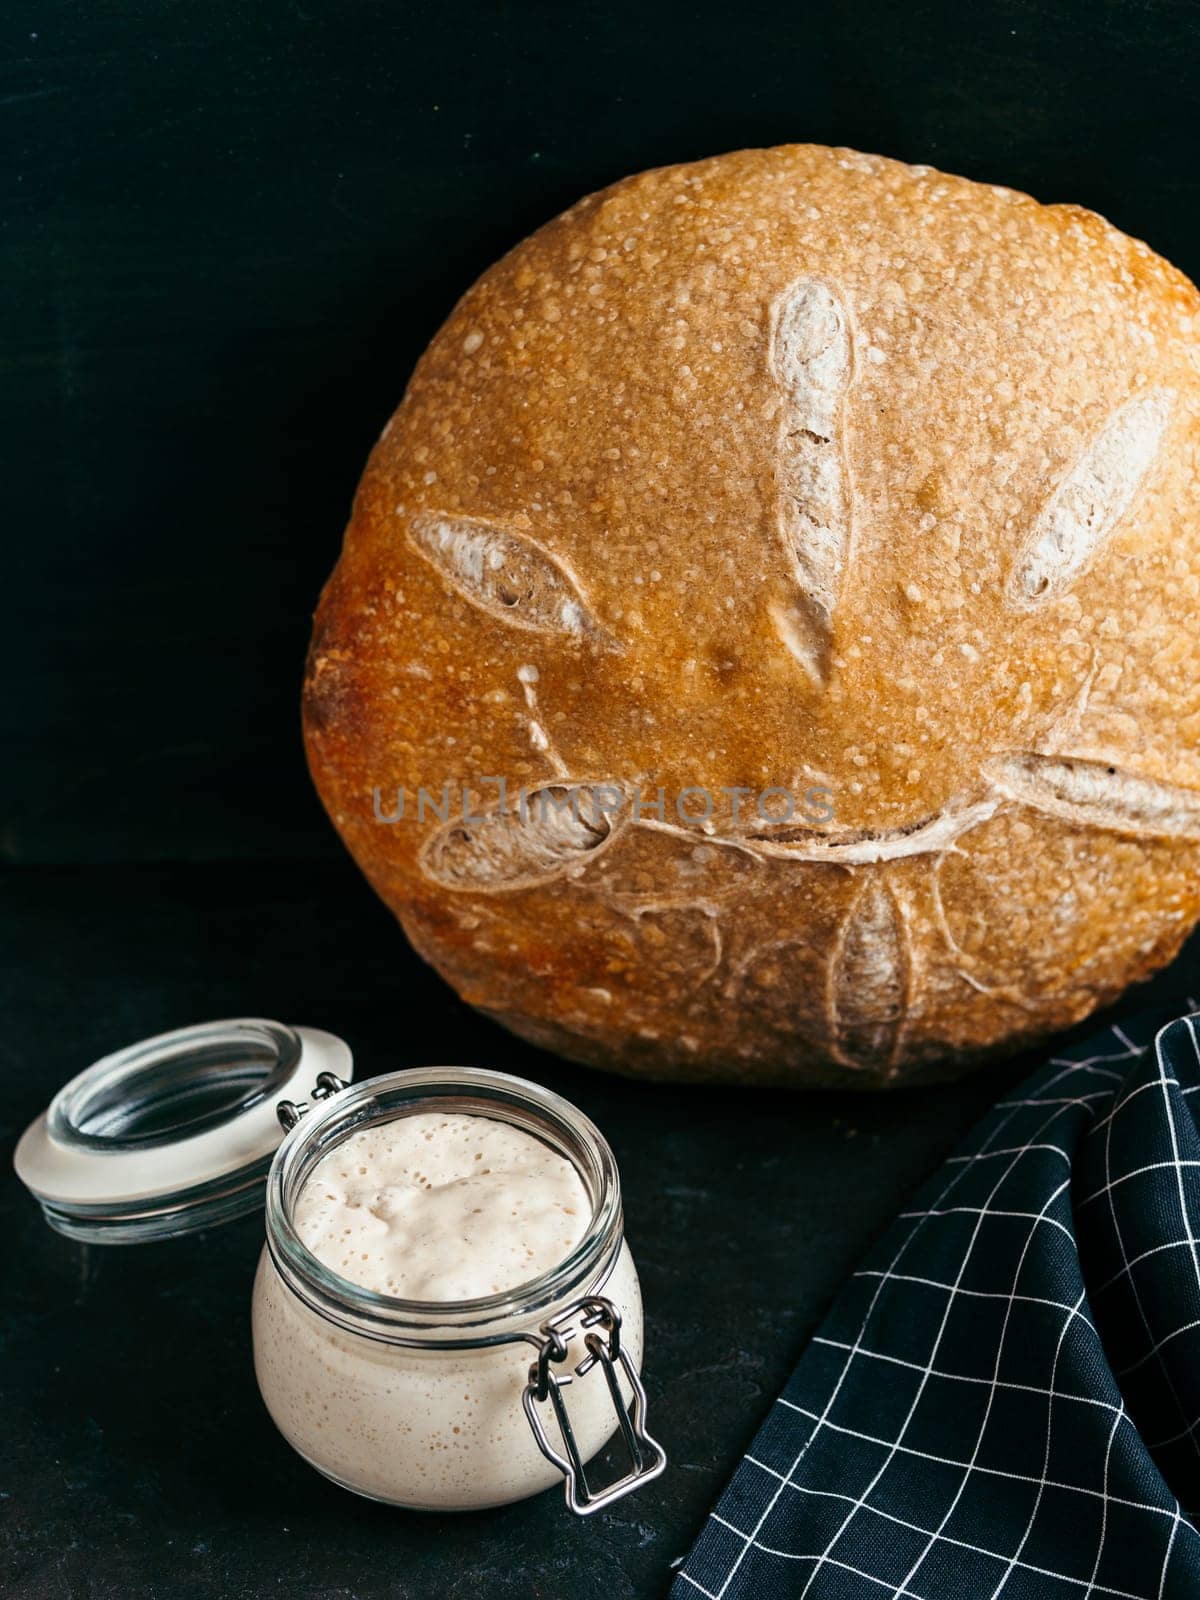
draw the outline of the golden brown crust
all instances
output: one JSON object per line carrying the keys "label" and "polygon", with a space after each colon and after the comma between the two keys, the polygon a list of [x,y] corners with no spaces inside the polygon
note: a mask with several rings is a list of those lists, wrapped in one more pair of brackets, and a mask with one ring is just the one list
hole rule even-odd
{"label": "golden brown crust", "polygon": [[[884,1082],[933,1075],[1072,1023],[1171,956],[1200,912],[1200,674],[1197,656],[1200,297],[1174,268],[1091,213],[854,152],[796,145],[644,173],[583,201],[511,252],[466,294],[423,358],[362,479],[341,560],[320,602],[304,698],[309,764],[334,824],[417,948],[474,1004],[562,1054],[635,1073],[784,1082]],[[518,787],[665,789],[667,817],[461,821],[413,820],[417,791],[475,784],[476,811],[496,810],[489,774]],[[784,826],[734,814],[730,790],[831,791],[835,817]],[[671,800],[687,787],[708,790],[716,805],[707,831],[677,818]],[[410,816],[390,826],[374,814],[392,809],[403,786]]]}

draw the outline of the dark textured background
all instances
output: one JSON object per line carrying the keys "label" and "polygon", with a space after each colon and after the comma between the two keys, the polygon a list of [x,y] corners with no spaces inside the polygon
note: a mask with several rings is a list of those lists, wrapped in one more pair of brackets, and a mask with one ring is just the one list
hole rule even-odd
{"label": "dark textured background", "polygon": [[498,254],[582,194],[640,168],[789,139],[841,143],[1092,206],[1200,276],[1200,164],[1197,146],[1200,12],[1189,0],[830,5],[533,0],[520,4],[274,0],[69,0],[54,6],[6,3],[0,19],[4,275],[0,327],[7,548],[0,736],[8,756],[0,849],[13,863],[328,856],[335,849],[301,774],[295,707],[309,612],[334,558],[357,475],[417,356],[461,292]]}
{"label": "dark textured background", "polygon": [[10,1176],[0,1181],[0,1588],[17,1597],[397,1597],[401,1600],[557,1600],[656,1595],[830,1295],[859,1252],[1015,1067],[955,1088],[878,1100],[671,1092],[607,1079],[540,1058],[473,1017],[419,964],[343,858],[306,785],[295,709],[309,610],[335,552],[357,473],[421,349],[460,292],[498,253],[581,194],[640,167],[790,139],[843,143],[1090,205],[1200,275],[1200,10],[1191,0],[803,5],[472,4],[311,0],[66,0],[0,10],[1,435],[4,463],[0,846],[0,1141],[6,1148],[64,1078],[95,1055],[148,1031],[248,1011],[335,1028],[355,1045],[361,1074],[439,1058],[494,1062],[551,1082],[599,1119],[620,1157],[649,1312],[648,1387],[672,1471],[644,1494],[588,1524],[570,1522],[555,1496],[484,1516],[436,1519],[391,1513],[325,1487],[277,1438],[257,1399],[248,1357],[247,1297],[261,1230],[253,1219],[188,1242],[105,1253],[55,1239]]}

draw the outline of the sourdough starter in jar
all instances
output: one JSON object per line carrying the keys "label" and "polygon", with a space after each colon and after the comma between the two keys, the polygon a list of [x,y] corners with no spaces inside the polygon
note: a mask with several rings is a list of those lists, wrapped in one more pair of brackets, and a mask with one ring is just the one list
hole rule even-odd
{"label": "sourdough starter in jar", "polygon": [[[265,1250],[256,1277],[253,1312],[257,1376],[268,1409],[290,1443],[317,1468],[346,1487],[382,1500],[415,1507],[448,1509],[482,1507],[521,1498],[562,1480],[537,1449],[521,1404],[534,1348],[520,1341],[454,1351],[427,1344],[414,1349],[343,1330],[315,1313],[284,1285]],[[483,1116],[428,1112],[379,1121],[351,1134],[319,1159],[294,1203],[293,1224],[303,1243],[326,1268],[358,1286],[402,1301],[453,1302],[514,1291],[562,1262],[587,1234],[592,1208],[582,1179],[571,1161],[516,1126]],[[564,1391],[583,1459],[593,1455],[616,1428],[616,1418],[601,1371],[595,1368]],[[637,1275],[625,1244],[601,1290],[622,1312],[625,1347],[640,1368],[643,1318]],[[551,1305],[538,1312],[534,1325],[555,1312]]]}

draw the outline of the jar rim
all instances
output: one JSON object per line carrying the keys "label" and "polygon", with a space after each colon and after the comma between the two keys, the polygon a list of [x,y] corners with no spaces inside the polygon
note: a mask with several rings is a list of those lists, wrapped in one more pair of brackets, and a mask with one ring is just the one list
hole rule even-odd
{"label": "jar rim", "polygon": [[46,1110],[49,1135],[64,1145],[109,1153],[177,1145],[180,1140],[235,1122],[268,1099],[275,1100],[294,1076],[302,1054],[302,1041],[295,1029],[268,1018],[235,1018],[183,1027],[143,1039],[99,1059],[57,1091]]}
{"label": "jar rim", "polygon": [[[319,1103],[298,1121],[276,1152],[267,1180],[266,1225],[268,1251],[284,1284],[321,1317],[349,1331],[391,1344],[472,1347],[528,1338],[528,1325],[571,1294],[597,1286],[609,1274],[623,1239],[623,1222],[619,1173],[610,1146],[590,1119],[567,1100],[535,1082],[485,1068],[432,1066],[398,1071],[355,1083]],[[591,1198],[592,1214],[581,1240],[561,1261],[528,1281],[495,1294],[464,1300],[425,1301],[387,1295],[358,1285],[327,1267],[304,1243],[291,1220],[294,1204],[319,1159],[352,1133],[372,1123],[414,1114],[434,1105],[511,1124],[552,1146],[575,1166]]]}

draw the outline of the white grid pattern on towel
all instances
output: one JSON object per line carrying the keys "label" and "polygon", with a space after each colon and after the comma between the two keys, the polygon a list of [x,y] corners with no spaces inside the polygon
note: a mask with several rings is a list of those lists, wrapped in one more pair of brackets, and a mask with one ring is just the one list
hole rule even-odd
{"label": "white grid pattern on towel", "polygon": [[[1119,1430],[1134,1427],[1123,1400],[1058,1388],[1058,1358],[1075,1324],[1100,1347],[1082,1290],[1073,1300],[1018,1292],[1022,1271],[1042,1227],[1054,1229],[1075,1244],[1070,1188],[1073,1151],[1054,1141],[1055,1128],[1063,1118],[1084,1116],[1111,1141],[1112,1122],[1137,1095],[1157,1086],[1164,1097],[1176,1161],[1148,1163],[1141,1171],[1175,1166],[1182,1233],[1165,1248],[1187,1249],[1200,1294],[1200,1245],[1186,1193],[1180,1162],[1169,1094],[1173,1085],[1160,1056],[1157,1083],[1120,1092],[1126,1073],[1148,1050],[1113,1027],[1112,1046],[1081,1060],[1053,1058],[1036,1092],[997,1104],[980,1148],[950,1157],[943,1171],[944,1184],[928,1206],[903,1213],[898,1221],[911,1223],[887,1267],[868,1266],[853,1277],[875,1284],[852,1340],[819,1335],[812,1343],[844,1357],[821,1411],[808,1410],[781,1396],[775,1405],[805,1420],[790,1466],[783,1472],[750,1452],[738,1474],[759,1473],[773,1485],[765,1501],[740,1477],[744,1499],[762,1508],[748,1526],[740,1526],[726,1514],[739,1478],[710,1519],[728,1537],[700,1540],[676,1582],[708,1600],[727,1600],[751,1551],[808,1570],[775,1591],[811,1600],[823,1572],[859,1580],[865,1592],[905,1600],[942,1600],[943,1590],[924,1587],[922,1575],[938,1547],[994,1561],[998,1574],[988,1600],[1004,1600],[1016,1572],[1057,1586],[1044,1592],[1138,1600],[1166,1596],[1170,1567],[1181,1539],[1197,1539],[1197,1533],[1169,1493],[1161,1504],[1112,1491],[1109,1469]],[[1099,1541],[1089,1575],[1052,1569],[1024,1556],[1048,1491],[1101,1502]],[[845,1425],[832,1415],[855,1364],[873,1362],[910,1371],[917,1376],[916,1391],[898,1427],[878,1434]],[[1010,1548],[993,1550],[947,1530],[963,1497],[976,1480],[1007,1480],[1032,1486],[1033,1502],[1023,1529]],[[1046,1431],[1040,1472],[1009,1472],[980,1460],[995,1400],[1006,1391],[1024,1391],[1046,1402]],[[937,1454],[908,1442],[909,1430],[931,1378],[987,1391],[982,1416],[960,1455]],[[902,1292],[906,1285],[945,1294],[945,1304],[926,1361],[915,1361],[873,1348],[868,1330],[885,1294]],[[1068,1482],[1051,1474],[1055,1423],[1064,1406],[1085,1406],[1108,1412],[1112,1418],[1094,1485]],[[965,1374],[937,1360],[955,1306],[972,1299],[1006,1301],[990,1374]],[[1147,1527],[1170,1525],[1166,1539],[1145,1541],[1161,1550],[1145,1586],[1133,1591],[1098,1580],[1114,1508],[1145,1517]],[[955,1469],[961,1476],[941,1515],[919,1520],[892,1511],[876,1492],[898,1456]],[[1011,1320],[1020,1303],[1060,1317],[1048,1384],[1019,1383],[1001,1376]],[[832,1436],[855,1440],[883,1452],[881,1463],[856,1494],[795,1480],[815,1444]],[[1028,1223],[1008,1292],[976,1289],[964,1283],[987,1222]],[[925,1229],[948,1217],[974,1218],[953,1281],[903,1272],[905,1261]],[[772,1528],[783,1497],[791,1494],[838,1503],[846,1509],[819,1547],[786,1549],[791,1519],[777,1538]],[[1062,1175],[1037,1211],[999,1203],[1019,1164],[1035,1152],[1064,1163]],[[872,1523],[894,1525],[921,1541],[903,1576],[880,1576],[860,1564]],[[965,1179],[995,1162],[999,1171],[981,1203],[958,1203]],[[1113,1189],[1139,1174],[1106,1170],[1104,1185],[1076,1202],[1081,1209],[1113,1196]],[[1113,1210],[1123,1267],[1137,1295],[1135,1272],[1140,1257],[1129,1257]],[[1161,1339],[1147,1348],[1141,1360],[1163,1362]],[[1184,1429],[1195,1441],[1200,1419],[1180,1415]],[[1182,1335],[1196,1324],[1191,1319],[1167,1337]],[[760,1576],[754,1595],[773,1592]],[[1200,1041],[1192,1026],[1192,1043],[1200,1063]],[[1016,1138],[1003,1139],[1017,1121]]]}

